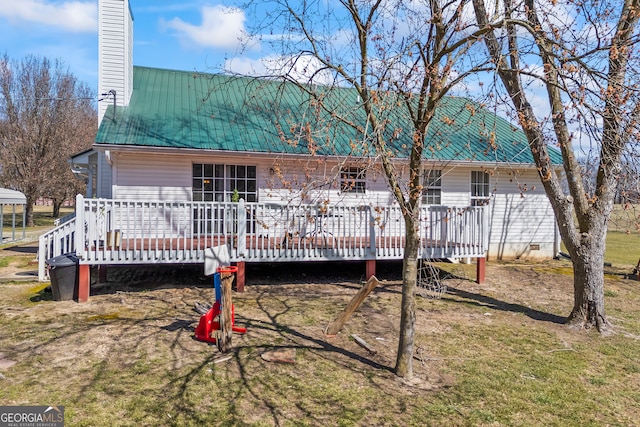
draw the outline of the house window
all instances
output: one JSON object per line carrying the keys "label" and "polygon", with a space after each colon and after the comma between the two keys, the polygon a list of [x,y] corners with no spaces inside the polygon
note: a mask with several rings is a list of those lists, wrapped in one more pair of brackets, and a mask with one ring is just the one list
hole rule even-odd
{"label": "house window", "polygon": [[340,187],[342,192],[351,193],[366,193],[366,171],[364,168],[354,167],[343,167],[340,172]]}
{"label": "house window", "polygon": [[441,193],[442,189],[441,180],[441,170],[428,170],[424,172],[423,185],[423,190],[422,203],[429,205],[441,205]]}
{"label": "house window", "polygon": [[256,166],[231,165],[215,164],[196,164],[193,164],[193,201],[231,201],[234,190],[237,190],[239,197],[243,199],[247,202],[257,202],[257,181]]}
{"label": "house window", "polygon": [[489,203],[490,193],[489,174],[483,171],[471,171],[471,206],[481,206],[485,205]]}

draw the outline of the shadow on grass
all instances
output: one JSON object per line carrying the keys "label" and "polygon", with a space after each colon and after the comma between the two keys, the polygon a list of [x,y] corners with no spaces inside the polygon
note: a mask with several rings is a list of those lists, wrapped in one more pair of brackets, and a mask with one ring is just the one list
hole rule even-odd
{"label": "shadow on grass", "polygon": [[451,298],[443,298],[450,302],[457,303],[472,304],[481,307],[501,311],[517,313],[523,314],[535,320],[548,322],[558,324],[566,324],[566,317],[564,317],[530,308],[522,305],[499,300],[488,296],[477,293],[467,291],[456,288],[448,287],[447,294],[454,295],[464,299],[462,301]]}
{"label": "shadow on grass", "polygon": [[107,295],[122,292],[146,292],[161,288],[183,288],[187,287],[198,288],[213,288],[213,278],[203,276],[203,268],[199,265],[189,264],[185,265],[144,265],[122,266],[107,266],[107,281],[102,283],[98,282],[99,272],[97,267],[91,268],[91,287],[90,296]]}
{"label": "shadow on grass", "polygon": [[53,301],[53,296],[52,291],[50,286],[48,286],[43,289],[37,292],[29,298],[30,301],[35,303],[36,302],[49,301]]}
{"label": "shadow on grass", "polygon": [[[224,396],[227,407],[227,420],[219,425],[229,425],[244,424],[245,418],[242,405],[236,405],[248,394],[268,412],[268,422],[266,417],[267,413],[262,414],[261,422],[267,422],[274,425],[283,425],[292,420],[283,414],[286,410],[275,403],[277,400],[273,395],[274,384],[269,384],[261,371],[268,372],[273,369],[279,369],[267,362],[258,365],[246,355],[258,355],[266,351],[289,349],[313,352],[335,365],[335,369],[347,370],[356,375],[368,378],[371,385],[376,387],[368,371],[375,370],[392,374],[392,369],[371,359],[333,344],[327,340],[312,336],[295,327],[288,325],[282,318],[292,312],[300,309],[280,294],[276,295],[278,310],[272,308],[274,298],[268,287],[259,288],[255,299],[258,309],[268,320],[262,320],[255,317],[246,317],[236,314],[236,319],[243,327],[265,338],[263,342],[235,345],[229,354],[233,357],[234,367],[238,372],[240,382],[233,388],[220,384],[225,391]],[[227,376],[224,365],[220,366],[213,363],[222,355],[215,350],[211,356],[172,382],[180,391],[177,401],[181,403],[180,411],[188,416],[189,422],[193,422],[206,424],[212,420],[189,404],[189,395],[192,391],[192,385],[213,365],[213,377],[219,369],[222,376]],[[326,419],[327,413],[313,413],[298,405],[297,410],[305,411],[304,422],[319,426]],[[337,413],[341,412],[340,405],[348,406],[348,402],[333,402],[329,407]],[[279,390],[283,397],[292,390]],[[214,349],[216,344],[201,343]],[[175,323],[168,327],[183,326]],[[275,342],[283,342],[288,343],[280,345]]]}
{"label": "shadow on grass", "polygon": [[[108,406],[135,407],[139,417],[130,422],[150,423],[150,419],[166,425],[246,425],[247,408],[260,408],[260,422],[272,425],[283,425],[297,422],[282,402],[306,388],[295,383],[304,377],[313,382],[312,374],[323,366],[306,366],[303,360],[292,369],[272,365],[257,357],[264,351],[290,348],[311,353],[326,361],[330,370],[346,372],[341,378],[359,378],[386,393],[378,378],[393,375],[391,367],[336,344],[320,335],[314,337],[290,318],[309,308],[322,307],[322,300],[348,296],[360,289],[360,272],[354,269],[347,278],[357,278],[353,283],[342,280],[324,293],[295,294],[295,289],[264,284],[248,287],[252,312],[236,314],[237,324],[257,333],[247,340],[234,339],[230,360],[219,364],[215,362],[222,356],[212,344],[194,345],[193,333],[200,316],[188,306],[198,300],[213,298],[212,280],[201,280],[198,269],[168,270],[159,269],[151,275],[144,269],[121,270],[117,279],[127,281],[127,292],[108,286],[91,294],[104,296],[101,302],[112,304],[104,308],[98,304],[90,312],[74,313],[73,319],[59,318],[55,323],[63,325],[53,334],[42,335],[42,340],[12,350],[28,359],[33,354],[48,354],[75,342],[91,344],[78,350],[77,359],[86,362],[86,377],[79,377],[71,386],[70,395],[89,396],[97,392],[108,397]],[[566,321],[562,317],[465,290],[460,287],[450,287],[442,298],[455,304],[470,304],[484,308],[525,314],[532,319],[562,324]],[[353,409],[349,402],[341,402],[325,391],[315,396],[295,396],[287,403],[305,418],[298,421],[313,425],[323,425],[330,416]],[[382,286],[379,291],[400,294],[398,283]],[[285,284],[289,272],[280,276],[271,275],[270,280]],[[306,399],[324,399],[323,406],[305,405]],[[310,274],[304,278],[303,284],[323,283]],[[31,337],[38,326],[30,325],[23,335]],[[80,406],[87,402],[78,399],[67,402]],[[95,355],[92,346],[105,348]],[[129,307],[134,313],[119,308],[119,304]],[[103,331],[114,334],[102,340]],[[165,417],[170,413],[176,414],[172,421]],[[103,312],[115,309],[117,314]],[[319,305],[308,305],[315,300]],[[322,409],[312,412],[311,407]]]}
{"label": "shadow on grass", "polygon": [[[178,300],[166,297],[175,294],[185,303],[213,293],[211,289],[196,289],[163,288],[160,292],[138,289],[133,292],[107,292],[91,306],[82,307],[70,301],[61,302],[52,313],[56,313],[54,334],[40,334],[37,340],[30,340],[6,349],[10,355],[20,357],[29,369],[29,363],[37,363],[38,355],[58,354],[61,347],[76,355],[74,359],[83,365],[81,373],[65,386],[70,396],[64,403],[70,406],[92,405],[92,401],[76,396],[93,396],[98,390],[108,406],[137,408],[131,422],[148,423],[151,418],[166,425],[245,425],[247,404],[261,409],[261,422],[281,426],[292,421],[290,411],[281,406],[280,396],[285,396],[297,387],[293,379],[278,380],[278,367],[260,359],[259,355],[266,350],[294,348],[302,354],[310,352],[329,362],[329,370],[348,371],[347,375],[365,379],[374,387],[380,387],[374,377],[391,373],[391,368],[374,360],[328,341],[322,336],[313,336],[292,324],[288,317],[302,310],[296,301],[270,293],[273,287],[254,289],[251,299],[258,307],[245,317],[236,315],[237,322],[255,332],[249,341],[234,338],[230,361],[219,364],[214,362],[222,356],[213,345],[198,342],[194,345],[193,333],[200,316],[187,305],[180,305]],[[304,395],[292,401],[307,423],[319,425],[336,411],[350,412],[350,402],[340,402],[331,395],[321,391],[318,396],[326,401],[318,413],[309,411]],[[314,372],[313,362],[306,363],[303,357],[293,371],[303,377],[305,372]],[[69,370],[68,360],[53,361],[46,363],[54,373]],[[41,323],[26,323],[16,337],[33,335]],[[51,294],[43,291],[33,297],[42,302],[49,300]],[[76,418],[74,422],[88,424],[92,422]],[[168,420],[165,414],[175,414],[174,420]],[[41,318],[40,322],[49,323],[49,319]],[[64,315],[66,303],[70,312]],[[381,373],[372,375],[373,370]]]}
{"label": "shadow on grass", "polygon": [[36,241],[27,244],[23,244],[19,242],[15,244],[2,249],[1,250],[4,254],[9,255],[13,254],[14,255],[18,255],[31,254],[35,255],[38,251],[38,242]]}

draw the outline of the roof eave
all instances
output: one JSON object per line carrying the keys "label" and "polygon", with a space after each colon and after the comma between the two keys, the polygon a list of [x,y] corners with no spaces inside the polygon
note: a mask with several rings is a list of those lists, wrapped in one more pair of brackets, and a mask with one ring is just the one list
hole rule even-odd
{"label": "roof eave", "polygon": [[[133,153],[148,154],[167,154],[183,156],[201,156],[204,154],[212,154],[230,157],[259,158],[268,158],[273,159],[275,155],[279,158],[298,159],[307,159],[311,156],[307,154],[281,153],[273,152],[243,151],[221,150],[208,149],[161,147],[151,146],[142,146],[111,144],[100,143],[94,145],[95,150],[104,151]],[[491,169],[497,166],[506,166],[516,169],[532,169],[537,167],[532,163],[504,162],[494,161],[454,160],[426,159],[424,161],[443,167],[454,167],[458,166],[467,167],[471,166],[480,168]],[[355,157],[340,155],[315,155],[314,158],[333,159],[337,161]],[[393,159],[399,162],[407,160],[404,158]]]}

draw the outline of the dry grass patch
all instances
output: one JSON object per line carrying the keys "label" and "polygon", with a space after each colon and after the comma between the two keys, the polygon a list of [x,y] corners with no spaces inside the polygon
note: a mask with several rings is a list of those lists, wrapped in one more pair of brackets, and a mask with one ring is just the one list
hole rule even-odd
{"label": "dry grass patch", "polygon": [[[237,323],[248,328],[246,336],[235,335],[230,359],[223,362],[215,347],[193,340],[193,330],[199,317],[191,308],[196,301],[210,301],[213,295],[209,280],[200,280],[198,269],[111,269],[107,286],[94,287],[89,304],[49,301],[44,290],[33,283],[0,284],[0,351],[19,363],[0,373],[0,403],[9,405],[48,404],[65,405],[68,425],[230,425],[346,425],[459,425],[559,425],[568,426],[633,425],[640,417],[640,319],[640,295],[637,282],[607,277],[607,307],[618,333],[604,339],[592,331],[572,332],[562,324],[572,305],[572,277],[559,272],[567,263],[536,264],[518,263],[489,263],[485,286],[464,280],[451,281],[449,291],[440,299],[418,299],[415,371],[417,382],[401,382],[393,373],[399,321],[400,288],[397,263],[381,269],[379,278],[387,278],[367,299],[335,339],[324,337],[324,328],[335,318],[360,286],[360,266],[289,266],[285,269],[249,268],[247,292],[234,295]],[[273,349],[296,349],[296,364],[267,363],[259,355]],[[355,332],[377,350],[372,355],[349,337]]]}

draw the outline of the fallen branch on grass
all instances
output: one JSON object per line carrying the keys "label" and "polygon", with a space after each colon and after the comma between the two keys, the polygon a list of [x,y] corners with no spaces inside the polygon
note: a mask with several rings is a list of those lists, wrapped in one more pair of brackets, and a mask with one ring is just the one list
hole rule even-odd
{"label": "fallen branch on grass", "polygon": [[367,342],[357,335],[355,334],[351,334],[351,336],[355,341],[358,344],[367,350],[372,354],[376,354],[377,352],[374,348],[370,346]]}
{"label": "fallen branch on grass", "polygon": [[371,276],[362,288],[357,292],[349,303],[339,315],[325,330],[325,335],[330,336],[335,336],[341,329],[355,311],[371,291],[380,283],[375,276]]}

